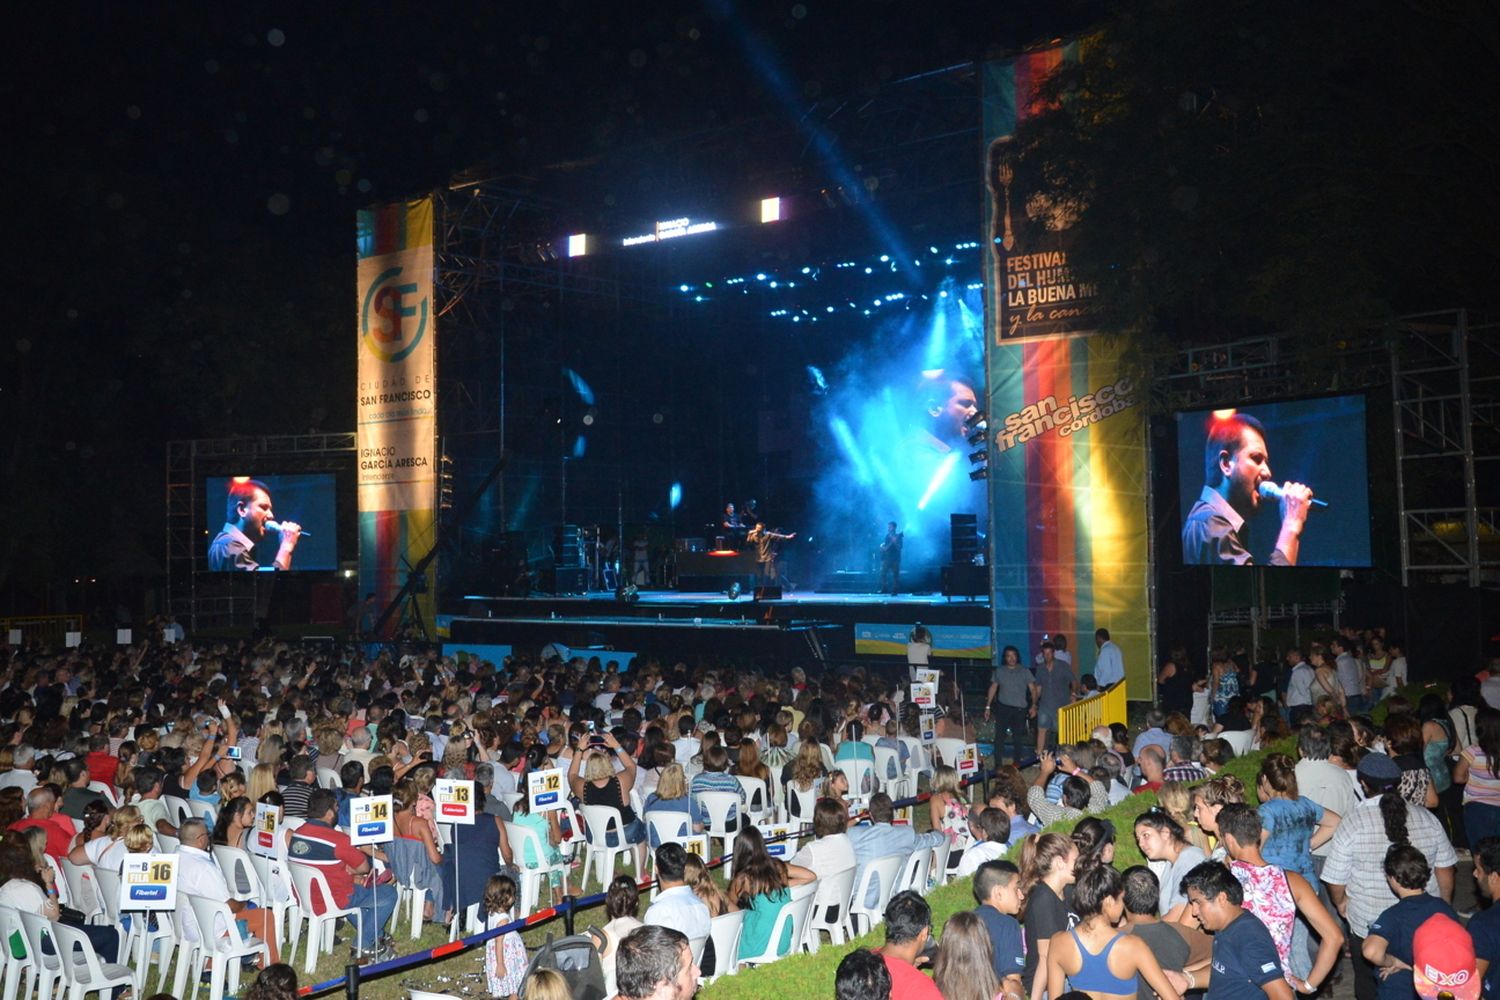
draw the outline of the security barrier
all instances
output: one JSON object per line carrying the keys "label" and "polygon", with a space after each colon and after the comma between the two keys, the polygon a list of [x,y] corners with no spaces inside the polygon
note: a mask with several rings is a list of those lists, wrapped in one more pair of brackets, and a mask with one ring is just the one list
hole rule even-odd
{"label": "security barrier", "polygon": [[1118,722],[1127,723],[1126,683],[1122,681],[1108,690],[1081,700],[1058,710],[1058,740],[1060,744],[1087,741],[1093,729]]}

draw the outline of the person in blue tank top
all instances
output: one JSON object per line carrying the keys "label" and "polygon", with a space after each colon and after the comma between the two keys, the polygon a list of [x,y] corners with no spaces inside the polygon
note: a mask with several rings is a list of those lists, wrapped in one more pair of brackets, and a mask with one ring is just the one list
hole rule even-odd
{"label": "person in blue tank top", "polygon": [[1095,864],[1078,874],[1072,908],[1079,921],[1073,928],[1053,934],[1047,950],[1047,996],[1060,997],[1067,991],[1083,991],[1096,1000],[1137,997],[1137,974],[1158,994],[1160,1000],[1180,1000],[1180,994],[1174,989],[1145,940],[1114,928],[1124,915],[1124,883],[1121,875],[1112,865]]}

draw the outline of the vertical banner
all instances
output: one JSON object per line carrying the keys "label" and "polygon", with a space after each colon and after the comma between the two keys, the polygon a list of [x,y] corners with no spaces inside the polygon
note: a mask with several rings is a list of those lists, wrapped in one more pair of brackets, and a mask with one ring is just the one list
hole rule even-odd
{"label": "vertical banner", "polygon": [[[402,588],[406,566],[416,563],[435,544],[437,394],[434,297],[433,200],[429,198],[360,210],[357,217],[357,326],[358,386],[357,409],[358,506],[360,517],[360,586],[363,593],[373,593],[381,609],[391,602]],[[432,622],[435,565],[416,599],[425,622]]]}
{"label": "vertical banner", "polygon": [[1094,631],[1105,627],[1124,653],[1129,696],[1146,701],[1153,695],[1150,633],[1145,392],[1125,369],[1120,339],[1091,336],[1093,290],[1073,278],[1068,259],[1070,215],[1021,190],[1009,157],[1016,125],[1041,109],[1037,92],[1049,73],[1080,55],[1077,42],[987,64],[984,73],[984,113],[987,252],[985,260],[991,535],[994,649],[1010,643],[1035,654],[1044,632],[1067,634],[1079,676],[1092,672],[1095,656]]}

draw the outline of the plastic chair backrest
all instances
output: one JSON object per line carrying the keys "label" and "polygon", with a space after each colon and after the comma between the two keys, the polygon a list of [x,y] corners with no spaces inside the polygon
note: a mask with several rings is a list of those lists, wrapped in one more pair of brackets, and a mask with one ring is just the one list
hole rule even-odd
{"label": "plastic chair backrest", "polygon": [[952,767],[957,767],[957,763],[967,744],[962,739],[950,738],[936,738],[934,742],[934,747],[943,764]]}
{"label": "plastic chair backrest", "polygon": [[313,904],[315,899],[323,902],[323,910],[320,916],[325,916],[329,913],[340,909],[332,893],[325,874],[318,865],[292,861],[288,863],[292,883],[301,906],[307,913],[317,913],[317,909]]}
{"label": "plastic chair backrest", "polygon": [[[200,943],[207,943],[208,950],[225,953],[243,950],[246,943],[233,914],[226,903],[191,893],[185,893],[200,933]],[[221,927],[227,928],[227,936],[221,931]]]}
{"label": "plastic chair backrest", "polygon": [[155,837],[160,848],[163,853],[177,853],[180,847],[180,840],[176,837],[156,831]]}
{"label": "plastic chair backrest", "polygon": [[121,886],[119,873],[96,865],[92,867],[92,874],[98,890],[97,898],[109,924],[119,927],[121,923],[118,907]]}
{"label": "plastic chair backrest", "polygon": [[783,938],[787,936],[787,927],[790,926],[790,950],[786,954],[794,953],[801,945],[806,929],[806,925],[818,884],[814,881],[792,888],[790,900],[781,908],[772,926],[766,949],[761,955],[742,960],[760,963],[769,962],[781,957],[780,944]]}
{"label": "plastic chair backrest", "polygon": [[[618,808],[599,805],[583,805],[581,808],[586,829],[586,836],[588,845],[597,850],[620,850],[630,846],[625,843],[623,816]],[[607,846],[607,834],[610,830],[615,833],[616,845],[612,848]]]}
{"label": "plastic chair backrest", "polygon": [[817,887],[813,907],[817,914],[823,914],[827,907],[838,907],[840,920],[847,918],[849,904],[853,891],[856,868],[852,866],[820,878],[814,883]]}
{"label": "plastic chair backrest", "polygon": [[[523,871],[547,871],[559,867],[548,862],[547,846],[534,829],[507,821],[504,825],[511,845],[512,855],[516,865]],[[536,858],[536,865],[529,865],[525,862],[529,854]]]}
{"label": "plastic chair backrest", "polygon": [[737,775],[736,779],[742,788],[746,811],[755,814],[765,813],[770,807],[769,793],[765,782],[757,778]]}
{"label": "plastic chair backrest", "polygon": [[715,944],[715,977],[732,973],[738,964],[738,947],[745,911],[737,910],[712,917],[710,925],[710,938]]}
{"label": "plastic chair backrest", "polygon": [[930,872],[933,851],[925,849],[914,851],[907,859],[895,881],[895,892],[911,889],[922,895],[926,895],[926,885]]}
{"label": "plastic chair backrest", "polygon": [[177,796],[163,794],[160,799],[166,807],[170,824],[175,827],[180,826],[185,819],[190,818],[192,814],[187,800]]}
{"label": "plastic chair backrest", "polygon": [[689,812],[674,810],[653,810],[642,814],[648,828],[648,842],[653,849],[669,842],[680,842],[692,834],[692,818]]}
{"label": "plastic chair backrest", "polygon": [[[19,910],[8,905],[0,904],[0,950],[3,950],[3,964],[13,975],[22,969],[33,965],[32,953],[26,943]],[[23,949],[27,953],[21,958],[16,958],[11,947],[11,939],[13,935],[20,935]]]}
{"label": "plastic chair backrest", "polygon": [[118,797],[110,785],[98,781],[90,781],[88,785],[89,790],[97,792],[105,797],[109,804],[113,808],[118,806]]}
{"label": "plastic chair backrest", "polygon": [[64,979],[70,986],[83,985],[88,989],[108,991],[108,982],[121,977],[106,977],[102,963],[88,936],[81,930],[60,922],[53,922],[49,929],[56,939],[55,945],[59,954],[68,957],[62,964]]}
{"label": "plastic chair backrest", "polygon": [[888,748],[878,746],[873,748],[876,776],[882,784],[902,777],[902,771],[898,752]]}
{"label": "plastic chair backrest", "polygon": [[[60,863],[61,873],[66,883],[70,899],[69,905],[88,916],[101,911],[95,890],[90,867],[75,865],[68,858],[63,858]],[[48,861],[53,862],[49,855]]]}
{"label": "plastic chair backrest", "polygon": [[[255,901],[265,906],[270,903],[259,875],[249,853],[243,849],[224,845],[213,845],[212,853],[222,872],[229,889],[231,898],[242,901]],[[248,885],[248,889],[243,891],[238,888],[242,883]]]}
{"label": "plastic chair backrest", "polygon": [[[866,866],[851,894],[851,913],[861,913],[875,919],[883,919],[884,911],[895,890],[896,883],[907,860],[905,855],[888,855],[875,859]],[[865,906],[864,901],[872,884],[877,886],[877,900],[872,906]]]}
{"label": "plastic chair backrest", "polygon": [[339,775],[335,770],[327,768],[317,768],[316,771],[317,782],[320,787],[330,790],[338,790],[342,788],[342,781]]}
{"label": "plastic chair backrest", "polygon": [[187,804],[193,817],[203,820],[210,828],[210,833],[216,821],[216,809],[211,803],[190,799]]}
{"label": "plastic chair backrest", "polygon": [[707,815],[706,830],[713,835],[722,836],[734,833],[728,826],[730,812],[738,810],[740,803],[739,795],[728,792],[709,791],[698,794],[704,811]]}
{"label": "plastic chair backrest", "polygon": [[[945,838],[943,842],[931,850],[932,857],[930,863],[930,876],[934,885],[946,885],[948,878],[948,867],[954,842],[952,838]],[[919,888],[919,892],[924,890]]]}
{"label": "plastic chair backrest", "polygon": [[52,954],[48,954],[47,950],[43,945],[44,938],[50,936],[49,921],[42,915],[23,910],[17,910],[27,951],[38,965],[54,971],[60,969],[60,960],[54,947]]}
{"label": "plastic chair backrest", "polygon": [[804,825],[812,822],[814,809],[818,796],[815,789],[811,788],[805,790],[801,789],[794,783],[789,783],[787,787],[788,803],[788,815],[791,820]]}

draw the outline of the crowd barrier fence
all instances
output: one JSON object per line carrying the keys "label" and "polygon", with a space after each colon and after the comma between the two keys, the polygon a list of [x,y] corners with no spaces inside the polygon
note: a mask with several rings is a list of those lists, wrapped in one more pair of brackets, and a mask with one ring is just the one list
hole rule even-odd
{"label": "crowd barrier fence", "polygon": [[1058,710],[1058,740],[1059,744],[1074,743],[1088,740],[1093,729],[1115,723],[1127,723],[1126,683],[1122,681],[1109,689],[1064,707]]}

